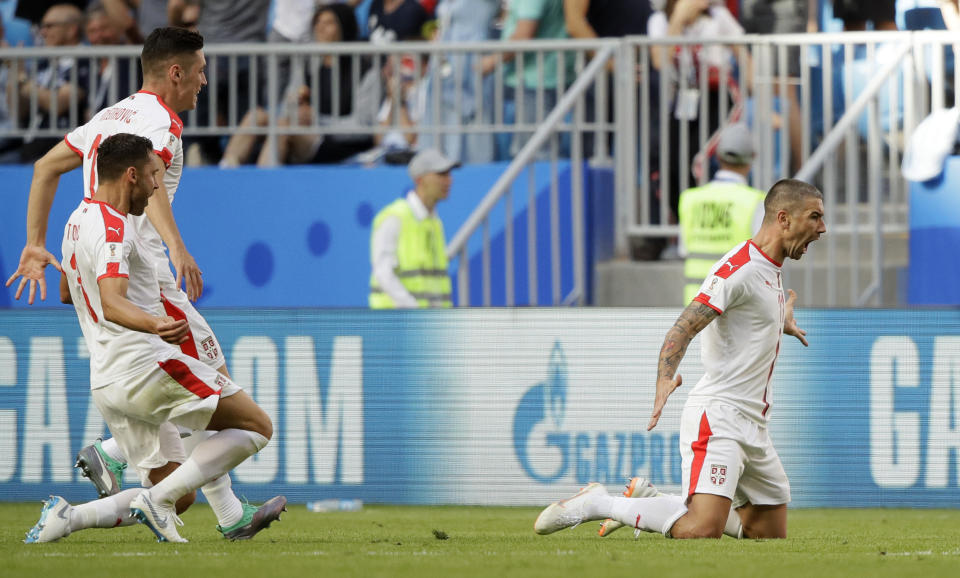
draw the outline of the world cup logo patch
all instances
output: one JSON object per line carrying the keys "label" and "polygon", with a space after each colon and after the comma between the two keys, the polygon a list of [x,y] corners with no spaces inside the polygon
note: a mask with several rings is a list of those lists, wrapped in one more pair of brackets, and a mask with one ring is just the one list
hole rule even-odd
{"label": "world cup logo patch", "polygon": [[727,476],[727,466],[719,464],[711,464],[710,469],[710,476],[711,484],[715,486],[721,486],[726,482]]}

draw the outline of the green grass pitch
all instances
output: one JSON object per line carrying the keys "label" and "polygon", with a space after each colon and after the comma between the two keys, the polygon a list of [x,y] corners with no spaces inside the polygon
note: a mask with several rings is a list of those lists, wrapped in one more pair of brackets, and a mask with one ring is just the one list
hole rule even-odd
{"label": "green grass pitch", "polygon": [[368,576],[411,577],[601,576],[664,577],[670,576],[775,578],[848,576],[937,578],[960,576],[960,510],[790,510],[790,538],[778,541],[732,540],[684,542],[646,533],[636,540],[626,528],[603,540],[596,535],[597,521],[548,536],[535,536],[532,527],[538,508],[368,506],[360,512],[311,513],[301,505],[291,505],[281,521],[248,542],[225,542],[214,529],[215,520],[208,506],[197,504],[183,516],[186,526],[180,529],[188,544],[159,544],[142,525],[112,530],[85,530],[58,543],[25,545],[22,537],[38,518],[40,502],[29,504],[0,504],[0,576],[44,578],[127,577],[201,578],[254,576],[262,578]]}

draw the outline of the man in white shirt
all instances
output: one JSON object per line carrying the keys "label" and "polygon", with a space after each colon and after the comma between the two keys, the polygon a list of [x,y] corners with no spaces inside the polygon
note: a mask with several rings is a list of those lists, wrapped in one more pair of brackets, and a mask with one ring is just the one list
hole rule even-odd
{"label": "man in white shirt", "polygon": [[792,312],[796,296],[791,289],[785,301],[782,285],[781,266],[786,257],[798,260],[825,230],[822,193],[810,184],[786,178],[776,183],[765,196],[765,220],[755,237],[734,247],[714,265],[701,287],[701,291],[668,332],[660,353],[654,407],[648,430],[655,428],[669,395],[683,382],[677,370],[692,339],[703,331],[701,357],[706,373],[689,394],[681,419],[682,494],[637,498],[609,496],[602,485],[593,483],[573,497],[545,508],[534,525],[537,532],[545,535],[590,520],[610,518],[639,531],[659,532],[674,538],[718,538],[724,535],[753,538],[786,538],[787,529],[787,504],[790,500],[789,483],[766,427],[772,402],[771,379],[783,332],[796,337],[806,346],[805,331],[797,326]]}
{"label": "man in white shirt", "polygon": [[[90,380],[93,399],[126,455],[136,467],[143,486],[75,507],[56,495],[46,502],[39,521],[26,536],[27,543],[56,541],[80,529],[129,525],[135,517],[148,526],[160,541],[185,542],[178,532],[177,502],[211,480],[217,479],[266,446],[273,432],[271,419],[231,380],[170,344],[182,344],[191,332],[186,320],[164,315],[159,305],[161,296],[154,265],[129,219],[144,212],[150,197],[158,187],[159,168],[151,140],[124,132],[99,141],[95,154],[100,181],[92,197],[84,198],[66,223],[62,246],[66,284],[90,353]],[[193,430],[209,429],[218,432],[198,444],[189,458],[179,467],[168,460],[161,439],[171,422]],[[134,294],[146,307],[130,300]]]}

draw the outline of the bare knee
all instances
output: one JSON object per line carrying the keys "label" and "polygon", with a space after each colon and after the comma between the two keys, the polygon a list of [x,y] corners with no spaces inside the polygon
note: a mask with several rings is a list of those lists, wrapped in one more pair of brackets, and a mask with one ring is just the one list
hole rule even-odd
{"label": "bare knee", "polygon": [[176,513],[179,515],[186,511],[196,500],[196,491],[194,490],[183,496],[176,501],[175,505]]}
{"label": "bare knee", "polygon": [[758,506],[748,504],[738,510],[741,516],[744,537],[755,539],[783,539],[787,537],[787,510],[785,505],[771,506]]}
{"label": "bare knee", "polygon": [[273,431],[273,426],[272,421],[264,411],[260,410],[260,415],[256,421],[255,429],[252,429],[269,440],[272,439]]}
{"label": "bare knee", "polygon": [[273,432],[273,425],[271,420],[264,410],[257,405],[245,392],[240,391],[221,400],[206,429],[220,431],[226,429],[240,429],[260,434],[268,440],[272,438]]}
{"label": "bare knee", "polygon": [[689,524],[681,524],[679,520],[670,531],[671,537],[675,539],[720,539],[723,535],[723,528],[708,524],[699,523]]}

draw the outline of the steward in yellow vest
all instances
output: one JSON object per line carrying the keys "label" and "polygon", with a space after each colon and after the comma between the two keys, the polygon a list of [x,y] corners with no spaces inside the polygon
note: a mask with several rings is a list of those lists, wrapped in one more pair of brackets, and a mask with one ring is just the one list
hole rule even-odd
{"label": "steward in yellow vest", "polygon": [[444,228],[435,211],[436,204],[448,197],[452,179],[450,173],[458,164],[444,157],[439,151],[428,149],[417,154],[408,165],[408,171],[415,184],[415,189],[383,208],[374,218],[371,237],[371,265],[369,305],[373,309],[406,308],[452,307],[450,282]]}
{"label": "steward in yellow vest", "polygon": [[714,264],[737,244],[751,238],[759,228],[763,218],[764,193],[749,186],[747,180],[753,156],[752,137],[744,124],[731,124],[722,131],[717,150],[720,169],[709,184],[685,190],[680,197],[678,214],[681,232],[681,251],[685,252],[684,275],[685,279],[684,305],[689,304],[698,293],[700,286]]}

